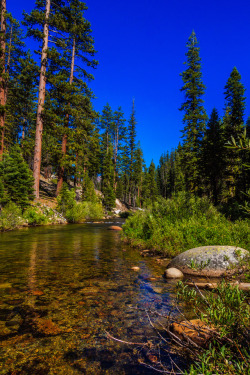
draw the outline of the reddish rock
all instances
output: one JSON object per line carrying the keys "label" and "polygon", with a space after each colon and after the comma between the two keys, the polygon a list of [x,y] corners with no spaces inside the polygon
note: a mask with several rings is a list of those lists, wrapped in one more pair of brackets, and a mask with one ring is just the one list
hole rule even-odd
{"label": "reddish rock", "polygon": [[111,230],[122,231],[122,228],[118,226],[111,226],[107,229]]}
{"label": "reddish rock", "polygon": [[203,347],[212,336],[214,331],[213,327],[206,326],[208,325],[199,319],[192,319],[194,320],[187,321],[183,321],[179,323],[173,323],[171,326],[171,331],[175,334],[180,338],[184,339],[186,341],[192,340],[196,345],[197,344]]}

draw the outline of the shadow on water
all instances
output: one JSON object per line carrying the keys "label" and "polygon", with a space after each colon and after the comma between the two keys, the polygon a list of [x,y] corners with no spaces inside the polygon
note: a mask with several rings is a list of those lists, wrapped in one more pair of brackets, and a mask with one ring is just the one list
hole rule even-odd
{"label": "shadow on water", "polygon": [[[13,232],[0,234],[0,374],[7,374],[94,374],[153,374],[153,370],[141,365],[138,360],[138,356],[145,357],[147,353],[143,346],[129,345],[107,338],[107,332],[121,340],[136,343],[144,343],[155,339],[155,333],[150,326],[145,310],[156,309],[162,314],[167,313],[171,307],[172,285],[162,279],[163,267],[154,260],[142,258],[139,253],[121,243],[119,232],[107,231],[108,224],[83,224],[75,225],[30,228]],[[134,265],[141,268],[138,272],[131,269]]]}

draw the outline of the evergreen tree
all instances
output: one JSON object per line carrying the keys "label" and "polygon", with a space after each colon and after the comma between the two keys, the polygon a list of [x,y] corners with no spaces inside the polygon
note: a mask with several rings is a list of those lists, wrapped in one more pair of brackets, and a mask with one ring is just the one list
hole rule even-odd
{"label": "evergreen tree", "polygon": [[109,146],[109,147],[105,155],[103,163],[102,184],[102,190],[104,197],[103,201],[104,205],[108,210],[112,209],[115,205],[115,198],[116,200],[113,183],[114,179],[114,172],[113,157],[113,153],[112,146]]}
{"label": "evergreen tree", "polygon": [[124,149],[124,143],[126,143],[127,129],[125,125],[124,112],[123,114],[122,109],[120,106],[117,111],[114,112],[114,134],[113,141],[114,159],[115,181],[115,189],[116,191],[118,178],[121,173],[121,162],[126,161],[121,159],[124,155],[123,151]]}
{"label": "evergreen tree", "polygon": [[187,46],[188,50],[186,54],[188,60],[183,64],[187,64],[187,69],[181,74],[184,85],[181,89],[185,95],[185,100],[180,109],[180,110],[184,112],[183,122],[185,125],[183,131],[183,159],[182,161],[184,169],[187,190],[191,192],[198,193],[200,189],[200,170],[201,166],[200,155],[200,148],[204,130],[205,128],[205,122],[207,117],[203,105],[202,97],[204,93],[205,87],[202,82],[201,63],[201,59],[199,55],[199,49],[197,40],[194,30],[188,40]]}
{"label": "evergreen tree", "polygon": [[5,154],[2,159],[0,163],[0,179],[5,191],[5,203],[12,201],[23,208],[27,207],[30,200],[34,199],[33,190],[33,179],[32,174],[26,163],[22,157],[20,148],[16,145],[12,150],[10,154]]}
{"label": "evergreen tree", "polygon": [[6,109],[6,126],[5,143],[9,146],[16,142],[20,141],[25,159],[28,160],[33,150],[34,144],[35,120],[36,92],[36,86],[38,83],[38,69],[37,65],[31,56],[30,51],[28,51],[20,61],[19,68],[15,71],[15,75],[10,77],[8,88],[8,93]]}
{"label": "evergreen tree", "polygon": [[2,158],[2,155],[4,151],[4,141],[5,119],[5,110],[6,88],[6,78],[5,69],[6,47],[6,0],[2,0],[1,3],[1,22],[0,45],[0,132],[1,130],[0,139],[0,158]]}
{"label": "evergreen tree", "polygon": [[[28,36],[32,36],[33,38],[42,42],[41,55],[41,63],[39,85],[38,102],[36,122],[35,148],[34,153],[34,163],[33,168],[34,184],[35,196],[37,200],[39,197],[39,187],[41,163],[42,145],[43,121],[42,116],[45,102],[46,84],[46,74],[48,55],[48,51],[49,45],[48,41],[49,35],[49,28],[51,21],[51,15],[53,11],[51,8],[51,0],[36,0],[36,4],[35,8],[30,15],[24,12],[24,23],[28,28]],[[56,13],[61,4],[61,0],[55,0],[52,6]]]}
{"label": "evergreen tree", "polygon": [[152,160],[150,165],[144,176],[143,189],[142,196],[143,194],[143,200],[144,204],[153,203],[156,201],[158,194],[157,184],[156,179],[156,171],[154,162]]}
{"label": "evergreen tree", "polygon": [[224,188],[223,199],[227,201],[232,198],[239,199],[240,192],[242,189],[242,154],[240,150],[234,153],[233,153],[231,149],[226,146],[231,141],[232,137],[237,141],[242,135],[244,127],[244,119],[245,99],[244,95],[245,89],[241,81],[241,77],[237,69],[234,67],[226,84],[225,89],[225,115],[223,121],[224,154],[224,180],[225,184]]}
{"label": "evergreen tree", "polygon": [[139,141],[138,144],[135,150],[135,154],[134,155],[135,159],[134,164],[134,178],[135,186],[137,191],[135,192],[136,196],[135,201],[136,206],[142,207],[141,206],[141,197],[142,189],[143,169],[144,162],[143,157],[143,153]]}
{"label": "evergreen tree", "polygon": [[222,135],[222,128],[217,109],[213,109],[209,121],[208,121],[202,145],[203,173],[205,180],[206,192],[212,199],[212,200],[216,206],[219,202],[219,198],[221,194],[223,165],[223,150],[224,144]]}
{"label": "evergreen tree", "polygon": [[129,205],[131,205],[135,206],[135,194],[134,196],[135,188],[135,183],[134,166],[135,160],[136,140],[136,129],[135,108],[135,104],[133,99],[132,107],[132,111],[131,116],[129,121],[128,132],[129,155],[129,201]]}

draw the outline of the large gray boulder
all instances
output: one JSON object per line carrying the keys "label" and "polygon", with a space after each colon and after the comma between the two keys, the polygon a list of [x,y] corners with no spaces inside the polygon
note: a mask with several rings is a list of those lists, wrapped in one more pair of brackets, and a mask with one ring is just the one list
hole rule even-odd
{"label": "large gray boulder", "polygon": [[249,251],[238,247],[232,246],[205,246],[201,247],[195,248],[186,251],[180,254],[173,259],[168,266],[168,268],[174,267],[179,269],[185,274],[200,276],[204,276],[217,277],[233,273],[238,269],[241,261],[250,255]]}

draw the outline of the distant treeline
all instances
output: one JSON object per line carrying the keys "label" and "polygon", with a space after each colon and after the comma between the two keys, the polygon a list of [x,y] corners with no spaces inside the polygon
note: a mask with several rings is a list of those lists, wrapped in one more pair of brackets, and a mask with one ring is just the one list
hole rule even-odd
{"label": "distant treeline", "polygon": [[[200,196],[205,195],[209,196],[215,204],[234,201],[242,203],[249,188],[249,176],[245,167],[249,162],[249,149],[243,147],[233,150],[228,142],[239,142],[246,130],[245,138],[249,137],[250,121],[244,124],[245,96],[239,72],[234,68],[225,86],[225,114],[221,120],[215,108],[208,120],[203,104],[202,98],[205,88],[202,82],[201,65],[197,40],[194,31],[187,42],[186,69],[182,74],[184,99],[182,106],[184,126],[182,140],[177,149],[162,155],[158,167],[152,162],[148,168],[145,166],[142,149],[136,139],[136,126],[135,105],[133,101],[130,119],[126,121],[121,107],[114,111],[108,103],[100,114],[95,111],[92,103],[95,96],[87,84],[93,79],[91,70],[95,69],[99,63],[94,59],[95,52],[91,26],[84,16],[87,6],[81,0],[36,0],[34,7],[30,14],[24,12],[22,21],[26,35],[20,26],[20,22],[14,19],[6,8],[6,1],[1,1],[0,68],[0,126],[1,190],[7,189],[4,179],[4,160],[13,148],[16,156],[18,144],[20,154],[33,172],[35,197],[39,199],[39,181],[41,171],[46,179],[53,176],[57,184],[57,196],[62,189],[63,181],[70,182],[83,191],[83,199],[87,196],[90,185],[102,191],[104,198],[103,202],[107,209],[114,207],[116,197],[131,207],[142,206],[155,201],[160,195],[166,198],[179,191],[186,191]],[[37,51],[28,50],[30,37],[38,43]]]}

